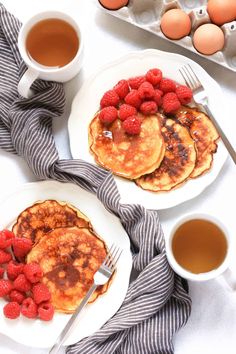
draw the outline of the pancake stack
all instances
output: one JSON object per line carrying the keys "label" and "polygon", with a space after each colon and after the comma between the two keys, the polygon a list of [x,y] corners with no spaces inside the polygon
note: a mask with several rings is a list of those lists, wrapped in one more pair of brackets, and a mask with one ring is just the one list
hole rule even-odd
{"label": "pancake stack", "polygon": [[213,155],[217,149],[217,140],[219,136],[214,126],[207,115],[194,108],[183,106],[171,116],[167,117],[160,113],[146,117],[139,114],[142,120],[141,131],[140,135],[130,135],[124,132],[121,122],[118,118],[111,125],[106,126],[101,123],[97,114],[89,125],[89,142],[90,150],[98,164],[111,171],[117,175],[133,181],[142,188],[154,192],[169,191],[180,186],[189,179],[198,177],[208,171],[211,167],[213,159]]}
{"label": "pancake stack", "polygon": [[[32,249],[28,255],[26,261],[27,263],[36,262],[39,264],[43,272],[43,277],[42,282],[46,284],[51,293],[51,301],[55,309],[60,312],[67,313],[73,313],[78,306],[92,284],[94,275],[107,255],[107,251],[105,243],[96,233],[93,229],[90,220],[78,209],[64,202],[60,202],[55,200],[46,200],[38,202],[22,211],[13,227],[13,231],[17,237],[23,237],[30,238],[34,244]],[[108,284],[97,288],[89,302],[95,301],[99,295],[103,294],[108,289]]]}

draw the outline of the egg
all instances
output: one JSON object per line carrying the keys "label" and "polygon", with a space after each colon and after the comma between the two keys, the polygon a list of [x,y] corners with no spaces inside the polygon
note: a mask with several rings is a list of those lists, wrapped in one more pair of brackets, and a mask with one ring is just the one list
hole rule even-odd
{"label": "egg", "polygon": [[100,4],[104,7],[109,10],[116,10],[122,7],[127,5],[129,1],[130,0],[99,0]]}
{"label": "egg", "polygon": [[207,23],[209,24],[204,24],[198,27],[194,33],[193,36],[193,44],[197,51],[198,51],[203,54],[207,55],[211,55],[218,51],[222,50],[224,46],[225,39],[224,38],[224,34],[220,27],[214,24],[211,24]]}
{"label": "egg", "polygon": [[162,16],[160,26],[162,31],[165,36],[171,39],[178,39],[182,38],[186,36],[190,33],[191,29],[191,21],[189,16],[183,10],[179,9],[172,9],[168,11]]}
{"label": "egg", "polygon": [[225,23],[233,21],[236,17],[236,0],[209,0],[207,6],[207,10],[210,18],[212,22],[218,25],[222,25]]}

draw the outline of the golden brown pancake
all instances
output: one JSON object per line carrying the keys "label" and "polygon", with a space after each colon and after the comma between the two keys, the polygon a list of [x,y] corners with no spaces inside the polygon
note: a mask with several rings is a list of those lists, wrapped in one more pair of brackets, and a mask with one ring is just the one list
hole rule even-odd
{"label": "golden brown pancake", "polygon": [[196,164],[194,169],[190,176],[192,179],[202,174],[210,169],[212,164],[213,159],[213,155],[217,150],[217,140],[219,136],[213,124],[208,116],[204,113],[199,111],[196,108],[182,107],[175,114],[175,118],[184,126],[188,127],[191,135],[194,140],[196,145],[197,155]]}
{"label": "golden brown pancake", "polygon": [[101,123],[97,114],[89,125],[89,140],[90,150],[94,156],[97,163],[116,174],[128,179],[135,179],[142,175],[154,171],[160,164],[164,155],[164,142],[161,133],[161,126],[157,115],[153,115],[146,117],[140,114],[140,119],[142,120],[141,131],[139,135],[130,135],[126,133],[122,127],[122,122],[118,119],[108,126],[107,127]]}
{"label": "golden brown pancake", "polygon": [[66,203],[53,200],[47,200],[36,203],[26,209],[18,216],[17,221],[13,227],[12,231],[14,232],[17,237],[23,237],[30,238],[34,242],[36,241],[48,232],[56,228],[61,227],[70,227],[72,226],[92,228],[89,219],[76,208]]}
{"label": "golden brown pancake", "polygon": [[[86,294],[93,282],[93,276],[104,260],[107,253],[105,243],[93,232],[86,228],[70,227],[72,228],[57,228],[39,239],[30,252],[27,257],[27,263],[33,262],[37,262],[40,266],[44,273],[42,282],[46,284],[52,296],[52,303],[56,311],[67,313],[73,313]],[[108,288],[108,284],[97,288],[97,289],[91,297],[89,302],[95,301],[97,297],[105,292]]]}
{"label": "golden brown pancake", "polygon": [[136,180],[137,184],[144,189],[156,192],[161,191],[168,191],[185,181],[192,172],[195,166],[196,156],[195,144],[189,133],[188,129],[182,126],[171,119],[167,119],[162,129],[162,132],[166,146],[165,151],[165,155],[160,167],[153,172],[145,175]]}

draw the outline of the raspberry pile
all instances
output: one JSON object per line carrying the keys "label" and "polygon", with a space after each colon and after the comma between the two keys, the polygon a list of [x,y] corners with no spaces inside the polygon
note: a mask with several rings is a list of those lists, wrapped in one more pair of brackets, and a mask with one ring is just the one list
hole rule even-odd
{"label": "raspberry pile", "polygon": [[52,319],[54,314],[54,309],[50,301],[51,295],[46,285],[40,282],[43,276],[42,270],[38,264],[34,262],[26,264],[24,262],[26,256],[32,248],[32,241],[29,239],[15,237],[14,233],[8,230],[2,230],[0,233],[0,297],[4,298],[8,303],[3,308],[4,316],[10,319],[15,319],[22,315],[30,319],[39,318],[44,321],[48,321]]}
{"label": "raspberry pile", "polygon": [[124,131],[128,134],[135,135],[140,133],[142,121],[139,117],[138,113],[141,113],[145,116],[157,113],[159,111],[168,114],[175,112],[181,105],[185,105],[191,102],[192,98],[192,91],[186,86],[177,84],[176,82],[168,78],[163,77],[162,71],[156,67],[147,71],[145,75],[133,77],[126,80],[124,79],[120,80],[113,88],[104,93],[104,94],[100,101],[100,105],[99,120],[105,125],[109,125],[117,119],[121,120]]}

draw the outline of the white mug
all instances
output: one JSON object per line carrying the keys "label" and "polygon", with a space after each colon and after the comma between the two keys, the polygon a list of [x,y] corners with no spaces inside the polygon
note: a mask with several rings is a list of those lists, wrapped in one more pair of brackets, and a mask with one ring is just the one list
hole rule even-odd
{"label": "white mug", "polygon": [[[223,281],[233,291],[236,285],[236,281],[234,276],[230,270],[229,267],[231,256],[231,252],[232,248],[231,245],[231,240],[229,232],[225,226],[220,220],[213,216],[208,214],[200,214],[189,214],[182,217],[178,220],[172,228],[169,236],[166,242],[166,246],[167,258],[170,264],[174,271],[182,277],[188,280],[199,282],[213,279],[217,278],[219,281]],[[223,261],[217,268],[210,271],[197,274],[190,271],[182,267],[176,260],[173,253],[172,247],[172,243],[175,233],[179,227],[188,221],[197,219],[209,221],[218,226],[223,233],[226,239],[227,247],[226,255]],[[221,275],[223,277],[218,277]]]}
{"label": "white mug", "polygon": [[[30,18],[27,22],[23,24],[19,33],[18,40],[18,47],[22,58],[27,65],[28,69],[24,74],[20,80],[18,87],[18,91],[20,95],[26,98],[31,97],[33,93],[30,88],[34,81],[38,78],[49,81],[64,82],[68,81],[78,74],[82,66],[83,48],[83,37],[80,28],[78,24],[72,17],[65,13],[57,11],[46,11],[37,14]],[[58,19],[63,20],[71,25],[75,30],[78,36],[79,42],[79,47],[77,53],[73,59],[69,63],[64,66],[59,68],[49,67],[45,67],[32,60],[28,54],[26,48],[26,39],[29,32],[34,25],[43,20],[52,19]]]}

